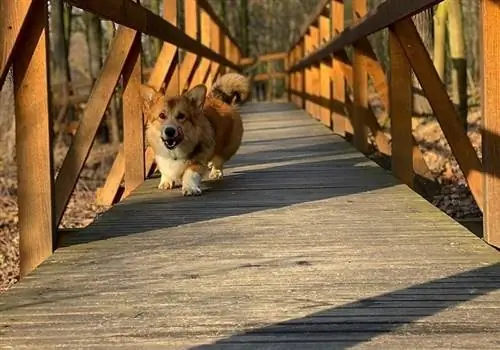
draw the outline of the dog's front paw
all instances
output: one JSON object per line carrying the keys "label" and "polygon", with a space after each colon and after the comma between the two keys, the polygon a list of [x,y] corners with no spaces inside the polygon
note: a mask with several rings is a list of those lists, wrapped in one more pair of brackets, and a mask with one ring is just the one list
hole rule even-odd
{"label": "dog's front paw", "polygon": [[182,192],[184,196],[197,196],[201,195],[202,191],[200,187],[201,183],[201,174],[191,169],[187,169],[185,173],[184,172],[182,187]]}
{"label": "dog's front paw", "polygon": [[209,175],[209,179],[212,180],[221,180],[223,177],[223,171],[219,169],[213,168],[212,168]]}
{"label": "dog's front paw", "polygon": [[198,196],[202,194],[202,191],[199,186],[193,185],[186,185],[182,187],[182,192],[184,196]]}
{"label": "dog's front paw", "polygon": [[169,190],[174,188],[174,181],[162,180],[161,180],[158,186],[159,189],[164,190]]}

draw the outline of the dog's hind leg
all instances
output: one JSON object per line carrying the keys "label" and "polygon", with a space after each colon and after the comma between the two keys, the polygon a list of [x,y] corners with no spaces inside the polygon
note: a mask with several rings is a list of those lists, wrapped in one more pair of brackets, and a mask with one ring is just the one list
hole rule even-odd
{"label": "dog's hind leg", "polygon": [[221,156],[215,155],[212,159],[209,164],[210,168],[209,179],[212,180],[219,180],[223,178],[223,166],[225,161]]}

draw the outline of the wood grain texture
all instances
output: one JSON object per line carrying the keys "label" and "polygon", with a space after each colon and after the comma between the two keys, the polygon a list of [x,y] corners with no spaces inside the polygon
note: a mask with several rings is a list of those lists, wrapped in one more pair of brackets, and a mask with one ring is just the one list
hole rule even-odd
{"label": "wood grain texture", "polygon": [[[340,104],[344,104],[346,95],[345,87],[345,83],[340,64],[342,64],[334,56],[332,59],[332,78],[333,88],[332,99]],[[344,30],[344,1],[332,0],[330,6],[332,22],[332,38],[336,37]],[[334,109],[332,116],[333,129],[335,133],[341,136],[346,136],[346,130],[350,124],[350,122],[344,110],[338,111]]]}
{"label": "wood grain texture", "polygon": [[19,1],[15,2],[11,1],[0,1],[0,13],[2,14],[2,18],[0,21],[0,87],[2,87],[6,77],[8,70],[12,63],[12,59],[14,54],[14,49],[21,33],[24,23],[29,22],[28,15],[30,10],[33,5],[33,1]]}
{"label": "wood grain texture", "polygon": [[390,27],[389,34],[390,74],[389,93],[389,111],[391,123],[391,147],[392,153],[391,162],[392,164],[391,169],[395,176],[403,183],[413,188],[414,183],[413,164],[413,137],[412,132],[413,98],[411,78],[411,68],[400,45],[398,40]]}
{"label": "wood grain texture", "polygon": [[500,6],[498,1],[485,0],[481,4],[482,21],[481,25],[482,35],[482,41],[481,45],[482,61],[481,79],[482,83],[481,103],[483,120],[482,139],[482,147],[484,174],[484,236],[486,241],[495,246],[500,248],[500,203],[498,199],[500,195],[500,110],[499,106],[500,86],[500,39],[496,29],[500,20]]}
{"label": "wood grain texture", "polygon": [[[202,44],[210,48],[211,34],[211,21],[209,16],[204,10],[200,9],[200,39]],[[201,61],[197,70],[197,71],[190,84],[190,88],[191,88],[199,84],[203,84],[208,79],[208,75],[211,65],[211,61],[205,58],[201,58]]]}
{"label": "wood grain texture", "polygon": [[140,36],[136,36],[130,52],[123,70],[123,80],[124,84],[123,99],[123,148],[125,164],[124,174],[125,186],[123,197],[126,197],[145,180],[145,130],[144,119],[142,111],[142,101],[140,93],[140,88],[142,81],[141,52],[141,40]]}
{"label": "wood grain texture", "polygon": [[[403,19],[409,18],[415,14],[429,8],[444,0],[414,0],[410,1],[392,0],[386,0],[373,9],[361,19],[359,23],[345,30],[339,35],[333,38],[314,53],[304,57],[288,71],[300,70],[312,64],[317,63],[349,45],[352,45],[359,40],[385,28]],[[335,0],[340,3],[343,0]]]}
{"label": "wood grain texture", "polygon": [[[319,64],[311,65],[311,94],[316,97],[320,97],[320,68]],[[311,26],[310,30],[311,50],[314,51],[318,48],[320,40],[320,35],[318,26]],[[315,119],[320,120],[320,105],[312,102],[311,106],[311,111],[312,115]]]}
{"label": "wood grain texture", "polygon": [[[163,84],[166,82],[167,90],[170,82],[165,80],[172,65],[176,63],[176,57],[178,53],[177,47],[167,42],[163,42],[161,50],[156,60],[152,71],[148,79],[147,84],[155,88],[156,90],[160,90]],[[166,21],[175,26],[177,26],[177,0],[163,0],[163,16]]]}
{"label": "wood grain texture", "polygon": [[433,63],[415,26],[411,19],[405,19],[394,24],[392,28],[415,74],[416,75],[433,110],[436,118],[465,177],[478,206],[482,211],[483,205],[483,167],[473,146],[460,120],[446,89],[434,67]]}
{"label": "wood grain texture", "polygon": [[[320,69],[319,74],[320,80],[319,84],[320,90],[320,97],[325,98],[330,100],[331,96],[331,89],[332,69],[331,64],[326,64],[329,63],[324,61],[320,63]],[[330,18],[325,16],[320,16],[319,21],[320,40],[319,45],[320,46],[326,41],[330,39],[331,35],[330,26]],[[331,127],[331,108],[320,107],[320,120],[326,127]]]}
{"label": "wood grain texture", "polygon": [[[210,23],[210,45],[211,49],[218,53],[222,52],[221,51],[221,44],[220,40],[221,36],[221,30],[219,26],[213,21],[209,21]],[[211,62],[209,74],[208,78],[206,83],[208,88],[211,88],[219,72],[220,66],[217,62]]]}
{"label": "wood grain texture", "polygon": [[[368,102],[368,84],[367,63],[367,59],[362,49],[359,48],[355,42],[353,51],[352,68],[353,84],[352,88],[353,102],[353,109],[350,118],[354,131],[353,142],[357,149],[366,154],[369,150],[368,132],[368,128],[366,124],[366,115],[369,107]],[[353,18],[354,22],[357,23],[361,17],[365,15],[367,11],[367,0],[353,0],[352,4]]]}
{"label": "wood grain texture", "polygon": [[346,142],[290,104],[248,103],[243,106],[245,133],[242,149],[227,165],[224,179],[219,183],[204,182],[205,193],[199,198],[182,197],[179,188],[169,192],[157,190],[158,178],[148,180],[129,196],[76,235],[67,235],[58,250],[31,275],[0,296],[0,336],[2,345],[19,349],[37,348],[154,349],[439,349],[448,348],[493,349],[497,346],[500,327],[500,274],[499,253],[366,158]]}
{"label": "wood grain texture", "polygon": [[[390,156],[392,153],[391,145],[388,139],[379,123],[371,106],[363,112],[364,121],[369,128],[378,151],[386,155]],[[333,63],[339,67],[339,78],[345,78],[345,83],[352,92],[354,83],[353,80],[353,71],[351,62],[345,50],[344,50],[337,53]],[[344,102],[349,115],[353,115],[353,103],[350,96],[345,96]],[[339,108],[337,108],[339,114],[341,114],[342,109],[340,108],[343,104],[338,104]],[[352,128],[348,129],[352,132]]]}
{"label": "wood grain texture", "polygon": [[96,203],[100,205],[107,206],[111,205],[118,201],[117,194],[119,193],[120,187],[124,178],[125,170],[125,157],[122,145],[119,149],[107,176],[105,182],[102,187],[97,190],[96,195]]}
{"label": "wood grain texture", "polygon": [[[304,68],[304,92],[308,95],[313,95],[312,90],[312,82],[313,70],[311,66],[307,66],[309,67]],[[313,51],[312,44],[312,37],[309,30],[304,37],[304,54],[307,55]],[[311,116],[313,112],[313,103],[308,99],[304,99],[305,109]]]}
{"label": "wood grain texture", "polygon": [[[179,68],[179,85],[181,93],[189,89],[191,81],[196,74],[198,69],[201,58],[197,54],[186,51],[184,57],[181,62]],[[184,4],[184,21],[185,23],[184,30],[187,35],[193,39],[197,40],[198,24],[198,14],[196,0],[183,0]]]}
{"label": "wood grain texture", "polygon": [[[369,76],[384,108],[389,110],[388,95],[388,85],[383,68],[377,59],[369,42],[363,39],[359,43],[363,51],[369,58],[367,67],[367,71]],[[374,138],[375,143],[380,152],[388,155],[392,155],[391,146],[375,116],[374,112],[370,107],[365,116],[366,122]],[[411,136],[413,147],[412,146],[413,169],[416,174],[430,181],[435,181],[435,178],[429,169],[418,144],[413,135]],[[339,51],[334,55],[336,61],[334,63],[339,65],[341,71],[339,76],[344,75],[347,84],[352,90],[352,65],[345,49]]]}
{"label": "wood grain texture", "polygon": [[[179,92],[178,75],[178,68],[176,56],[178,52],[177,48],[169,43],[164,42],[146,84],[159,91],[166,83],[166,90],[167,94],[176,94]],[[120,193],[128,195],[127,191],[120,191],[121,187],[121,183],[125,176],[124,147],[121,146],[103,187],[98,190],[96,198],[97,202],[103,205],[110,205],[122,199]],[[142,172],[136,167],[140,164],[144,164],[144,171],[143,176],[147,176],[151,171],[154,166],[154,156],[151,149],[148,145],[142,156],[133,157],[139,162],[136,164],[129,164],[128,168],[135,167],[134,173],[137,178],[135,180],[129,179],[129,187],[135,188],[134,182],[139,183],[139,178]],[[177,0],[164,0],[163,16],[166,20],[173,25],[177,25]],[[129,111],[133,114],[138,112],[137,109],[142,103],[138,98],[137,91],[135,93],[131,92],[127,100],[131,99],[136,101],[126,105],[136,111]],[[132,128],[132,134],[139,131],[143,132],[145,126],[146,120],[142,122],[145,124],[139,127],[137,119],[128,120],[123,122],[133,121],[128,129]],[[144,136],[134,135],[129,134],[129,138],[136,139],[142,138],[143,145],[130,145],[129,150],[133,152],[144,148]],[[124,68],[124,78],[132,72],[127,72],[133,67],[127,67],[134,58],[129,57]],[[130,55],[134,57],[137,53],[137,43],[134,43]],[[138,70],[140,67],[134,65],[134,69]],[[137,76],[134,84],[137,88]],[[138,126],[133,126],[135,121]],[[141,62],[136,60],[137,65]]]}
{"label": "wood grain texture", "polygon": [[93,88],[77,130],[73,138],[72,143],[69,149],[58,173],[55,184],[55,202],[56,224],[60,222],[84,164],[89,154],[99,126],[113,93],[135,39],[138,34],[136,31],[120,25],[112,42],[112,43],[101,73]]}
{"label": "wood grain texture", "polygon": [[[53,165],[52,142],[52,121],[49,110],[48,99],[48,64],[47,60],[48,40],[48,16],[47,3],[43,1],[33,5],[38,16],[31,16],[29,21],[23,30],[19,39],[22,43],[16,50],[13,64],[16,135],[17,190],[19,224],[20,273],[23,276],[29,273],[48,257],[52,254],[55,237]],[[21,0],[9,6],[6,15],[8,23],[22,23],[24,19],[24,9],[29,8],[31,1]]]}

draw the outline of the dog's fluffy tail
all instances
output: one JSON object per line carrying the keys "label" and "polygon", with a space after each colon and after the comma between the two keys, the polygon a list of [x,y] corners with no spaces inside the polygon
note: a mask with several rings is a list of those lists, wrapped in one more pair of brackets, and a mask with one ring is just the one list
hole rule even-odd
{"label": "dog's fluffy tail", "polygon": [[214,83],[211,90],[211,95],[215,98],[219,99],[228,104],[242,104],[248,100],[250,93],[250,80],[246,77],[238,73],[227,73],[218,78]]}

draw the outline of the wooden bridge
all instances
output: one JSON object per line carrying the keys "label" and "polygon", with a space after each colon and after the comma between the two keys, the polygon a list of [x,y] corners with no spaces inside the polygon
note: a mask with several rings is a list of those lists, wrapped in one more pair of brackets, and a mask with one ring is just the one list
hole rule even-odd
{"label": "wooden bridge", "polygon": [[[440,2],[429,0],[387,0],[367,15],[364,1],[353,1],[356,23],[344,30],[344,10],[342,0],[322,0],[290,52],[256,58],[260,60],[284,60],[285,71],[256,76],[255,80],[286,79],[289,102],[249,103],[241,107],[245,124],[244,146],[230,164],[224,181],[206,184],[203,197],[185,198],[178,191],[160,192],[150,149],[144,147],[144,124],[138,92],[141,81],[141,32],[161,39],[165,42],[147,83],[175,94],[196,83],[211,84],[220,73],[239,70],[256,60],[245,56],[205,0],[184,0],[185,32],[176,28],[177,0],[165,0],[163,19],[130,0],[67,0],[73,5],[120,24],[98,81],[93,89],[65,161],[55,177],[52,160],[47,68],[47,1],[37,0],[0,1],[0,74],[2,84],[9,66],[14,65],[16,108],[19,219],[22,280],[0,297],[0,349],[100,348],[105,349],[333,349],[356,348],[387,349],[500,348],[500,254],[500,201],[500,140],[500,39],[496,29],[500,15],[498,1],[482,0],[483,93],[482,104],[484,126],[482,160],[477,156],[409,16]],[[485,219],[482,240],[421,197],[415,190],[417,179],[431,177],[411,130],[411,69],[418,78]],[[62,234],[58,227],[118,80],[123,79],[124,142],[98,198],[114,206],[83,230]],[[367,77],[371,78],[390,115],[392,140],[388,141],[367,102]],[[385,28],[389,28],[390,74],[389,82],[366,37]],[[392,159],[392,175],[365,156],[371,146]],[[177,60],[180,49],[185,53],[182,60]]]}

